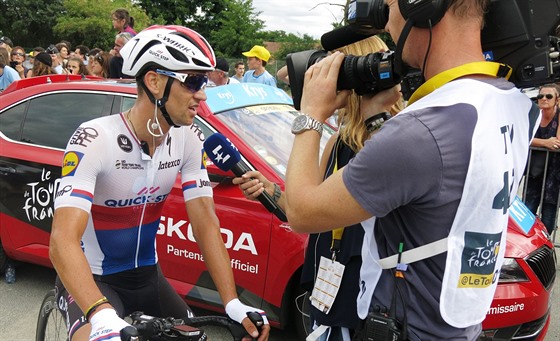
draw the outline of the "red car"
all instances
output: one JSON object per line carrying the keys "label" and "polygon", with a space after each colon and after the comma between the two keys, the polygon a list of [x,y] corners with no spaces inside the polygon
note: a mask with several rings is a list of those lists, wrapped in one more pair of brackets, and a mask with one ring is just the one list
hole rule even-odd
{"label": "red car", "polygon": [[[7,258],[52,267],[48,257],[48,244],[53,212],[53,201],[61,172],[62,158],[67,141],[81,122],[97,117],[121,112],[131,107],[136,95],[136,83],[126,80],[82,80],[73,76],[44,76],[15,82],[0,95],[0,273],[6,269]],[[273,326],[284,328],[290,321],[295,323],[303,338],[304,332],[300,310],[306,311],[306,305],[296,307],[295,301],[302,293],[299,282],[306,236],[292,232],[288,223],[282,222],[258,202],[246,200],[231,180],[234,175],[209,164],[208,169],[224,243],[229,251],[239,294],[242,300],[266,311]],[[205,137],[219,131],[234,143],[249,166],[283,187],[286,166],[292,144],[291,123],[298,112],[293,108],[291,98],[282,90],[259,84],[234,84],[206,89],[208,100],[200,106],[196,123]],[[506,260],[494,301],[484,325],[486,339],[504,339],[533,334],[545,335],[548,324],[550,295],[556,273],[553,246],[540,220],[520,220],[510,219]],[[190,304],[212,310],[223,311],[219,295],[206,269],[189,225],[178,177],[176,185],[167,199],[159,227],[157,243],[160,263],[165,275],[177,291]],[[323,146],[333,132],[327,130],[322,139]],[[518,201],[515,207],[523,209],[524,205]]]}

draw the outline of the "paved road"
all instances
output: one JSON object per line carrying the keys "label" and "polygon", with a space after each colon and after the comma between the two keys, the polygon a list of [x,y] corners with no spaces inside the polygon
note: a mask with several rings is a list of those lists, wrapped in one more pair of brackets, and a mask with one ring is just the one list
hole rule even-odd
{"label": "paved road", "polygon": [[[29,264],[22,264],[17,269],[17,281],[13,284],[6,284],[4,280],[0,280],[0,341],[34,341],[36,321],[41,302],[45,293],[53,287],[55,274],[53,270]],[[557,277],[553,296],[551,325],[544,341],[560,341],[560,265],[557,265]],[[295,340],[294,332],[288,331],[273,330],[270,340],[275,341]],[[228,340],[225,332],[213,328],[206,331],[211,340]],[[560,250],[556,249],[557,255],[560,260]]]}
{"label": "paved road", "polygon": [[[7,284],[4,280],[3,275],[0,281],[0,341],[31,341],[35,339],[35,328],[40,305],[45,294],[49,290],[53,288],[55,275],[54,270],[29,264],[20,264],[16,270],[16,283],[12,284]],[[228,332],[215,327],[205,328],[210,340],[214,341],[219,340],[232,340]],[[270,341],[276,341],[295,340],[296,338],[293,331],[272,330]],[[201,315],[205,312],[195,310],[196,314]],[[212,312],[206,312],[206,314],[216,314]]]}

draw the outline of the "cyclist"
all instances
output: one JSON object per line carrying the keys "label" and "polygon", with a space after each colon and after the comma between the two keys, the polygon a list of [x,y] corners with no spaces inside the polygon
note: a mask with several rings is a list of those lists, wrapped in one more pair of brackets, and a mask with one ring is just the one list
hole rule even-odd
{"label": "cyclist", "polygon": [[[162,207],[180,171],[185,204],[194,235],[229,316],[242,324],[251,336],[267,341],[270,328],[264,311],[242,304],[237,297],[229,257],[221,237],[204,160],[202,137],[193,121],[200,102],[206,99],[204,88],[208,80],[207,73],[214,70],[215,58],[212,48],[197,32],[181,26],[152,26],[139,33],[120,51],[124,59],[123,73],[137,78],[138,97],[130,110],[119,114],[100,118],[83,123],[69,140],[63,163],[61,183],[57,195],[50,244],[50,257],[58,275],[56,285],[59,308],[66,313],[69,338],[74,339],[102,340],[119,339],[119,331],[128,324],[121,317],[138,310],[154,316],[188,318],[193,313],[163,276],[157,260],[155,241]],[[246,315],[250,312],[259,312],[265,323],[259,332]]]}

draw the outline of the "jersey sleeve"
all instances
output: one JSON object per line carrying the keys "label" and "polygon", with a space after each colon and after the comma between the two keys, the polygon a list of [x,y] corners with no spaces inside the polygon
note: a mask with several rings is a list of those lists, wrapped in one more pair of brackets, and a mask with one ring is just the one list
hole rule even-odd
{"label": "jersey sleeve", "polygon": [[186,135],[186,144],[184,162],[181,171],[181,181],[184,200],[187,201],[201,197],[212,197],[213,193],[206,167],[206,154],[203,147],[204,136],[196,124],[192,124],[187,130]]}
{"label": "jersey sleeve", "polygon": [[90,121],[83,124],[78,128],[71,137],[67,145],[63,159],[61,177],[56,193],[54,205],[55,209],[61,207],[75,207],[90,212],[94,197],[94,190],[98,174],[102,171],[103,166],[108,155],[106,137],[101,127],[94,122]]}

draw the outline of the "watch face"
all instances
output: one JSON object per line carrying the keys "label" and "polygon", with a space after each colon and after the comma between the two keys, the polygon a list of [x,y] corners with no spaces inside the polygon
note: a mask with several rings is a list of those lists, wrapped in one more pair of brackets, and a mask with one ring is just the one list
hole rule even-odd
{"label": "watch face", "polygon": [[298,115],[294,120],[292,127],[292,132],[299,132],[306,127],[307,121],[307,116],[305,115]]}

